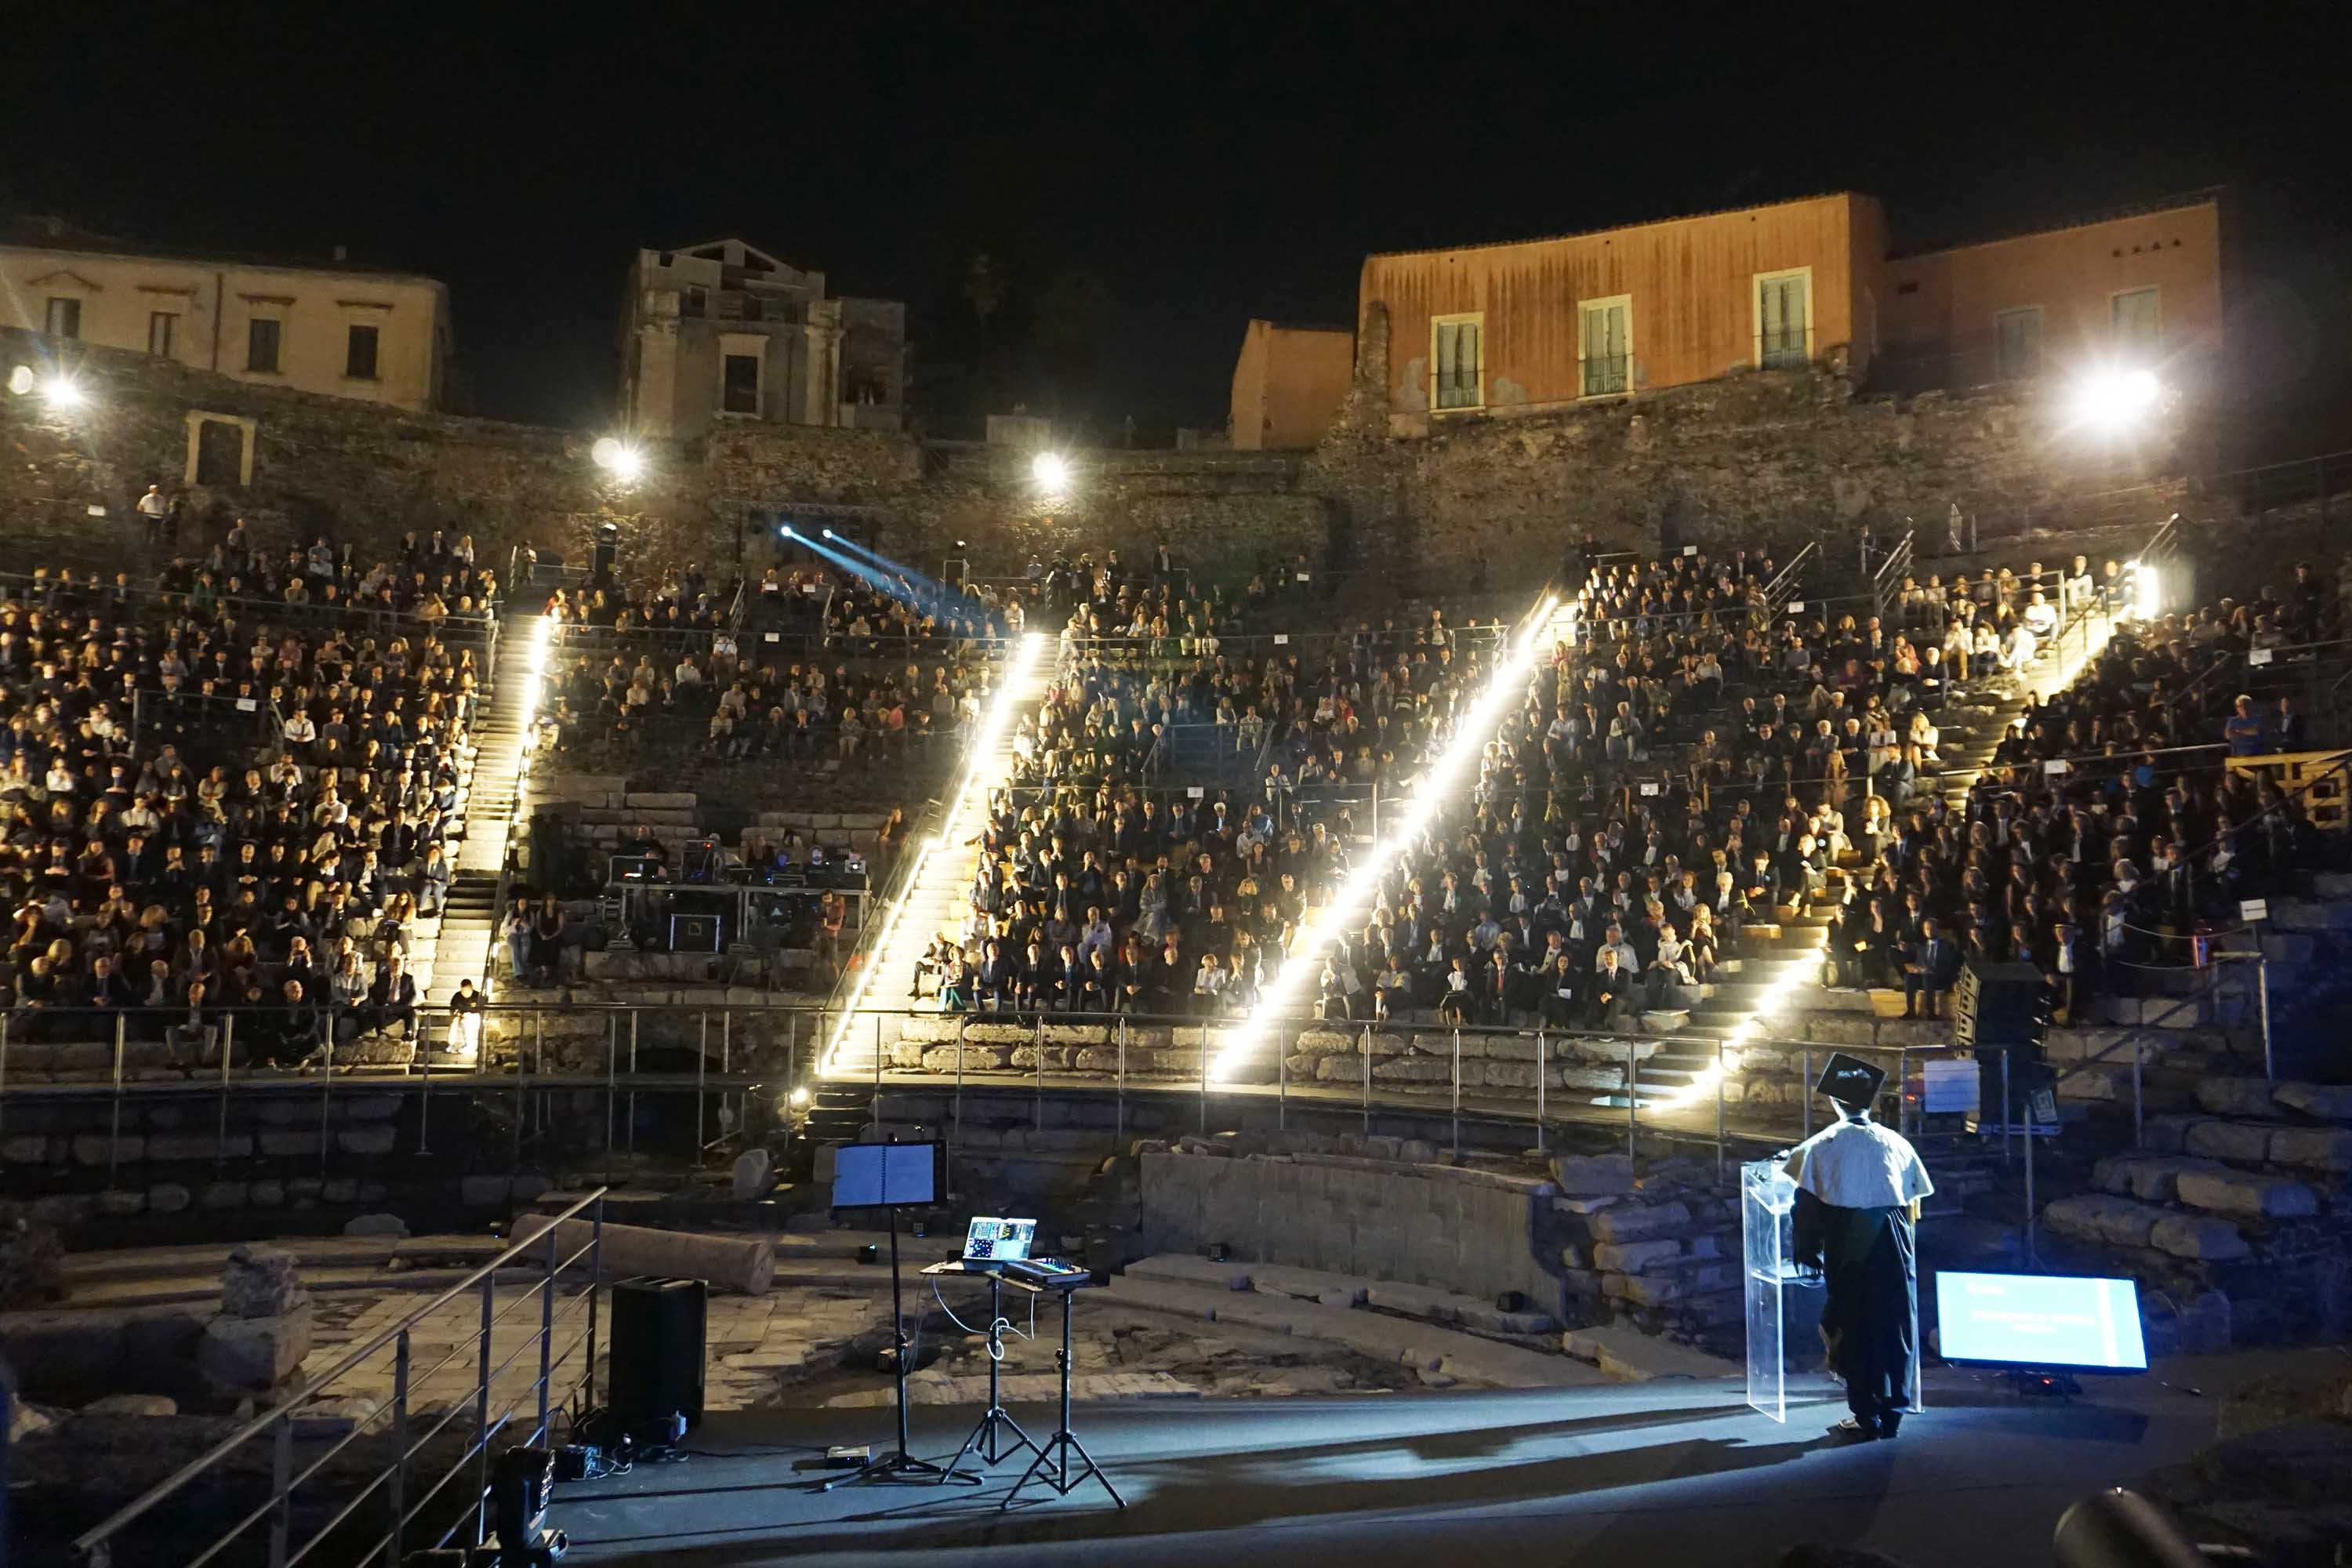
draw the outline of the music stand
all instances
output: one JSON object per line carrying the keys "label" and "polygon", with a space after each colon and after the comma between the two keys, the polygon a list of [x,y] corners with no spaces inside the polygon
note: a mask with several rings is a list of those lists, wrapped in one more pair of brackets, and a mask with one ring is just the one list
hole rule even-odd
{"label": "music stand", "polygon": [[[1091,1273],[1046,1282],[1043,1288],[1057,1291],[1063,1298],[1063,1343],[1057,1354],[1060,1375],[1059,1426],[1038,1451],[1035,1458],[1000,1504],[1000,1511],[1009,1510],[1022,1490],[1034,1479],[1064,1498],[1090,1478],[1103,1486],[1119,1510],[1128,1506],[1097,1463],[1078,1441],[1070,1427],[1073,1307],[1076,1291],[1094,1282]],[[1083,1465],[1075,1477],[1071,1473],[1070,1456],[1074,1451]],[[1051,1458],[1055,1468],[1046,1468]]]}
{"label": "music stand", "polygon": [[896,1447],[852,1473],[826,1479],[818,1489],[824,1491],[856,1483],[894,1484],[942,1483],[950,1479],[980,1486],[980,1476],[953,1476],[950,1469],[910,1456],[907,1382],[908,1342],[904,1328],[896,1215],[901,1207],[929,1205],[939,1201],[939,1173],[943,1162],[943,1145],[935,1142],[842,1144],[837,1150],[833,1201],[834,1208],[885,1208],[888,1220],[893,1314],[894,1379],[896,1393]]}
{"label": "music stand", "polygon": [[[989,1282],[990,1319],[987,1331],[989,1363],[989,1403],[986,1410],[946,1468],[941,1482],[955,1475],[967,1454],[978,1454],[982,1469],[1002,1461],[1024,1447],[1035,1453],[1044,1452],[1001,1403],[1001,1363],[1004,1319],[1002,1310],[1002,1293],[1005,1281],[1000,1269],[973,1270],[958,1258],[931,1266],[921,1272],[929,1276],[968,1276],[983,1272]],[[1001,1428],[1009,1428],[1013,1440],[1011,1447],[1000,1448]],[[1014,1286],[1034,1295],[1042,1293],[1040,1287],[1015,1280]]]}

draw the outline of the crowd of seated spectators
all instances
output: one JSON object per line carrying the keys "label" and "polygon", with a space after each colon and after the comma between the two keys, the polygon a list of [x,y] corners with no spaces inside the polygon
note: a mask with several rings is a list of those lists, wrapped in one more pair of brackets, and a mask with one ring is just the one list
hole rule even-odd
{"label": "crowd of seated spectators", "polygon": [[545,614],[561,627],[598,628],[617,631],[716,631],[730,626],[730,614],[740,589],[740,583],[715,584],[697,563],[665,568],[639,585],[625,585],[607,576],[574,589],[556,588],[545,604]]}
{"label": "crowd of seated spectators", "polygon": [[201,614],[222,600],[252,600],[362,612],[429,623],[452,616],[495,616],[500,590],[494,570],[478,563],[471,535],[449,536],[442,531],[406,533],[392,557],[362,566],[350,547],[338,548],[320,534],[308,546],[291,545],[278,553],[256,544],[244,520],[236,520],[219,542],[201,556],[174,555],[161,574],[159,588]]}
{"label": "crowd of seated spectators", "polygon": [[[483,585],[467,569],[420,564],[422,588],[388,639],[328,624],[293,632],[273,624],[271,603],[205,588],[270,582],[271,571],[236,544],[161,595],[41,572],[0,605],[0,802],[8,815],[0,879],[15,922],[5,978],[10,1031],[19,1038],[110,1037],[117,1016],[141,1038],[163,1038],[192,1063],[233,1015],[239,1058],[279,1064],[308,1058],[338,1031],[411,1027],[418,995],[404,962],[417,921],[437,914],[452,875],[447,838],[457,819],[477,677],[472,650],[445,647],[421,611],[442,584]],[[320,544],[320,584],[344,584],[341,552]],[[345,602],[379,609],[362,591]]]}
{"label": "crowd of seated spectators", "polygon": [[[2122,598],[2118,567],[1911,582],[1887,626],[1868,614],[1777,614],[1761,594],[1775,563],[1742,554],[1593,564],[1578,590],[1575,625],[1481,756],[1477,782],[1381,879],[1366,925],[1339,936],[1321,963],[1318,1005],[1326,1015],[1623,1026],[1672,986],[1706,981],[1738,927],[1793,907],[1833,915],[1824,983],[1898,986],[1932,1009],[1965,958],[2031,960],[2072,988],[2095,960],[2081,898],[2065,904],[2051,860],[2020,854],[2009,818],[2051,809],[2038,750],[2128,719],[2073,690],[2031,710],[1996,773],[1958,810],[1920,781],[1937,773],[1947,708],[1969,688],[2008,681],[2037,666],[2068,615]],[[1441,620],[1395,663],[1375,639],[1338,642],[1310,676],[1295,658],[1256,665],[1180,643],[1132,666],[1080,631],[1133,623],[1136,605],[1097,578],[1108,598],[1072,604],[1063,679],[1016,741],[1015,787],[995,800],[964,929],[939,934],[927,965],[949,1006],[1098,1012],[1239,1012],[1255,1001],[1309,905],[1346,873],[1362,800],[1345,790],[1301,790],[1319,777],[1406,784],[1451,738],[1451,716],[1484,679],[1491,652],[1452,648]],[[1252,710],[1280,741],[1265,790],[1195,802],[1152,795],[1142,770],[1157,725]],[[2142,646],[2126,639],[2084,675],[2094,692]],[[2216,820],[2245,825],[2266,802],[2242,787]],[[2263,816],[2265,836],[2293,839],[2289,809]],[[2252,605],[2241,614],[2251,628],[2283,607]],[[2127,826],[2126,849],[2151,851]]]}

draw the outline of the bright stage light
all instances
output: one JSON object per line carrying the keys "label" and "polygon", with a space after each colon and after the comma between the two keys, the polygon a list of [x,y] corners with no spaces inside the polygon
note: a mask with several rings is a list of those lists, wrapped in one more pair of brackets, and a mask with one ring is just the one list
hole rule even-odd
{"label": "bright stage light", "polygon": [[[927,843],[908,873],[905,894],[889,908],[873,950],[877,958],[887,950],[907,907],[919,889],[929,857],[953,843],[962,843],[976,836],[978,825],[965,825],[962,819],[976,797],[984,810],[986,790],[1000,783],[1011,758],[997,759],[998,746],[1013,719],[1019,694],[1051,640],[1045,634],[1032,632],[1023,637],[1013,648],[1003,679],[968,747],[966,763],[941,821],[944,830]],[[851,1031],[879,963],[867,963],[857,968],[856,978],[822,1058],[821,1070],[830,1071]]]}
{"label": "bright stage light", "polygon": [[644,454],[634,446],[613,437],[599,438],[592,447],[592,458],[596,464],[623,481],[634,480],[642,474],[645,465]]}
{"label": "bright stage light", "polygon": [[1066,459],[1054,452],[1040,452],[1034,458],[1031,468],[1033,479],[1039,487],[1049,493],[1058,493],[1066,488],[1069,480],[1069,467]]}
{"label": "bright stage light", "polygon": [[1292,951],[1262,992],[1256,1007],[1230,1032],[1208,1069],[1211,1079],[1223,1082],[1284,1018],[1296,1013],[1330,942],[1370,905],[1383,878],[1401,855],[1420,840],[1433,817],[1443,809],[1454,781],[1468,761],[1482,752],[1516,701],[1524,700],[1528,675],[1545,647],[1559,597],[1549,593],[1522,624],[1502,663],[1472,706],[1461,714],[1451,742],[1415,785],[1412,799],[1402,810],[1382,813],[1385,832],[1328,900],[1307,918],[1295,935]]}
{"label": "bright stage light", "polygon": [[782,526],[780,530],[780,537],[786,539],[797,538],[794,529],[788,524]]}
{"label": "bright stage light", "polygon": [[53,409],[68,410],[82,406],[87,396],[78,383],[69,375],[60,373],[50,375],[41,383],[41,391],[46,403]]}
{"label": "bright stage light", "polygon": [[2162,613],[2163,585],[2160,569],[2154,563],[2142,562],[2135,563],[2132,571],[2133,615],[2140,620],[2154,619]]}
{"label": "bright stage light", "polygon": [[2074,393],[2074,410],[2080,422],[2112,432],[2125,431],[2147,415],[2160,400],[2163,389],[2158,378],[2148,369],[2126,370],[2106,369],[2090,373],[2078,383]]}

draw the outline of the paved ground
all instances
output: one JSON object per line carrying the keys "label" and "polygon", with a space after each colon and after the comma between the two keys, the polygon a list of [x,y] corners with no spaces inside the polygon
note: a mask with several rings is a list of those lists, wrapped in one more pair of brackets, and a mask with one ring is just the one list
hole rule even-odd
{"label": "paved ground", "polygon": [[[2213,1435],[2215,1400],[2165,1386],[2165,1373],[2100,1384],[2081,1404],[2021,1407],[1984,1380],[1949,1373],[1931,1378],[1927,1413],[1893,1444],[1835,1448],[1822,1440],[1836,1406],[1800,1407],[1783,1426],[1745,1409],[1738,1384],[1679,1382],[1559,1390],[1189,1404],[1124,1400],[1080,1406],[1075,1426],[1131,1505],[1118,1512],[1092,1483],[1062,1500],[1034,1490],[1000,1513],[1016,1469],[1000,1465],[982,1489],[852,1488],[823,1495],[796,1466],[833,1442],[873,1440],[887,1429],[876,1414],[817,1410],[713,1416],[694,1436],[685,1463],[561,1489],[552,1521],[572,1534],[574,1563],[603,1564],[870,1563],[886,1552],[919,1553],[924,1565],[1281,1562],[1286,1568],[1465,1563],[1766,1564],[1796,1540],[1867,1546],[1918,1565],[2043,1563],[2056,1517],[2075,1498],[2185,1456]],[[943,1459],[961,1438],[975,1411],[917,1410],[915,1450]],[[1051,1408],[1015,1407],[1032,1435],[1051,1432]]]}

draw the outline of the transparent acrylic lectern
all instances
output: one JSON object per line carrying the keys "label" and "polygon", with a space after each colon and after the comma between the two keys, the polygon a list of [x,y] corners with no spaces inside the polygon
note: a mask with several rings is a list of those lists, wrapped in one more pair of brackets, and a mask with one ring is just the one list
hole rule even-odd
{"label": "transparent acrylic lectern", "polygon": [[[1748,1402],[1755,1410],[1783,1423],[1789,1403],[1843,1402],[1843,1386],[1828,1369],[1819,1331],[1826,1293],[1819,1274],[1800,1270],[1794,1261],[1792,1222],[1797,1189],[1778,1159],[1749,1163],[1741,1167],[1744,1290],[1746,1313]],[[1914,1411],[1920,1408],[1921,1386],[1915,1296],[1911,1377]]]}

